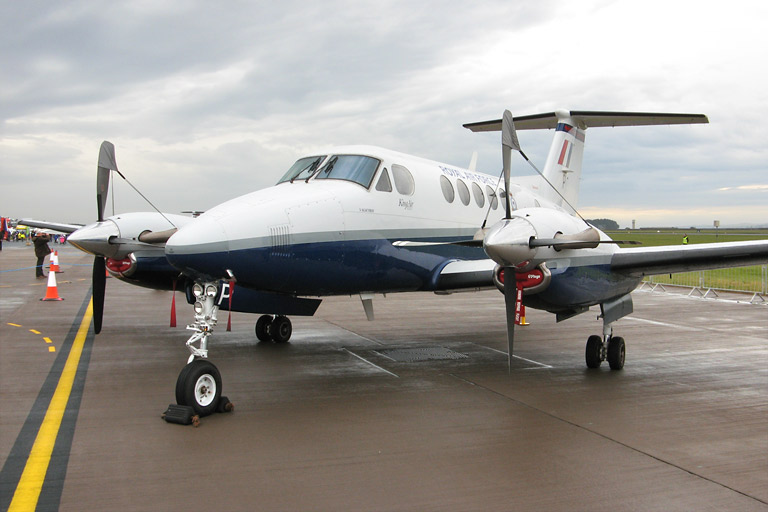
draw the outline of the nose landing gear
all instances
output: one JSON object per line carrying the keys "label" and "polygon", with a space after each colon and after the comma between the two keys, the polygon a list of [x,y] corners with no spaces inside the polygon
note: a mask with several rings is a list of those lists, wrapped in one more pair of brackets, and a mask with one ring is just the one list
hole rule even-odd
{"label": "nose landing gear", "polygon": [[196,282],[193,286],[193,294],[195,298],[194,309],[194,322],[185,328],[194,332],[185,343],[191,354],[186,365],[181,371],[177,379],[175,394],[178,405],[191,407],[198,416],[207,416],[221,409],[220,404],[226,400],[222,395],[222,381],[220,373],[216,366],[207,359],[208,353],[208,341],[217,322],[218,306],[215,301],[219,291],[217,282]]}

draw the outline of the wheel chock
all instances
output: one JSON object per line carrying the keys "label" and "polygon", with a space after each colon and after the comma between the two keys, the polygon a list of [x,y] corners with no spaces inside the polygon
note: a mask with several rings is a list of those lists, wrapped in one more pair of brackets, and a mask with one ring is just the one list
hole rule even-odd
{"label": "wheel chock", "polygon": [[226,413],[234,411],[234,404],[225,396],[221,396],[217,408],[217,413]]}
{"label": "wheel chock", "polygon": [[161,417],[167,422],[185,425],[193,424],[197,428],[200,423],[199,416],[195,414],[193,407],[174,404],[169,404],[168,408]]}

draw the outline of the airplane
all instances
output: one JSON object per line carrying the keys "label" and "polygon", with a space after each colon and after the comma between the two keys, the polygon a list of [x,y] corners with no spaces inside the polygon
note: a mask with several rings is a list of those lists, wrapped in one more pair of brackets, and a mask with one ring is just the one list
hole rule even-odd
{"label": "airplane", "polygon": [[[300,157],[273,186],[226,201],[194,218],[142,212],[103,218],[109,170],[117,170],[112,144],[105,142],[100,151],[97,185],[98,221],[70,233],[69,242],[94,256],[94,325],[100,331],[103,305],[104,265],[117,277],[139,285],[167,289],[178,283],[194,310],[194,322],[186,327],[193,332],[185,344],[191,353],[176,382],[176,403],[192,407],[201,416],[218,410],[223,386],[219,370],[208,359],[208,346],[220,309],[261,314],[254,329],[260,341],[288,342],[293,331],[289,316],[312,316],[325,295],[359,295],[368,319],[373,319],[374,294],[423,291],[436,293],[497,288],[504,293],[509,361],[513,353],[515,317],[520,305],[552,312],[560,322],[599,305],[603,322],[602,333],[587,338],[585,356],[587,367],[596,369],[606,360],[613,371],[623,369],[626,351],[624,338],[614,335],[612,324],[633,311],[631,293],[646,275],[757,264],[768,261],[768,240],[626,249],[583,219],[576,210],[586,129],[600,127],[709,123],[705,115],[561,110],[515,118],[506,110],[502,119],[463,125],[474,132],[502,131],[502,176],[494,176],[467,169],[372,146],[335,147]],[[554,135],[543,171],[511,181],[511,157],[515,150],[530,164],[517,139],[517,130],[554,129]]]}

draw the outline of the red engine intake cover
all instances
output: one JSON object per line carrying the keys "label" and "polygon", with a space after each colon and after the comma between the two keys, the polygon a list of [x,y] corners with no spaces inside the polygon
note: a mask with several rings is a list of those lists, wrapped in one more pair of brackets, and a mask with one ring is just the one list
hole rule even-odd
{"label": "red engine intake cover", "polygon": [[539,285],[543,281],[544,277],[543,272],[537,269],[533,269],[526,272],[517,272],[515,275],[517,283],[524,289],[533,287]]}

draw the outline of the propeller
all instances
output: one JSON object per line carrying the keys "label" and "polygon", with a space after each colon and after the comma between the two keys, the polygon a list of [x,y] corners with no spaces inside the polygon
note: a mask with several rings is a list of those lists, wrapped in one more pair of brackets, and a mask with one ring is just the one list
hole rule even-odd
{"label": "propeller", "polygon": [[[103,141],[100,148],[97,169],[97,219],[99,223],[104,222],[104,212],[106,205],[111,170],[117,170],[114,145],[107,141]],[[92,278],[92,288],[94,332],[99,335],[102,326],[106,281],[106,261],[104,255],[95,255],[94,260]]]}
{"label": "propeller", "polygon": [[[513,149],[520,151],[520,146],[514,126],[513,116],[509,110],[505,110],[502,119],[502,158],[504,182],[506,215],[504,221],[507,226],[512,222],[510,198],[510,187],[511,155]],[[505,285],[504,290],[508,348],[508,368],[511,372],[513,353],[517,290],[514,267],[507,264],[504,268]],[[525,257],[524,246],[519,246],[524,251],[518,257]]]}

